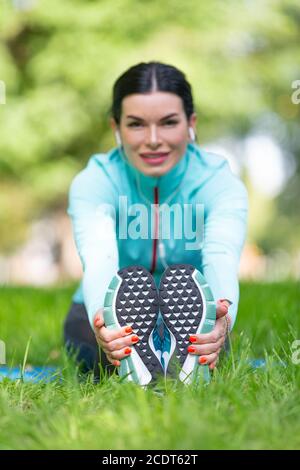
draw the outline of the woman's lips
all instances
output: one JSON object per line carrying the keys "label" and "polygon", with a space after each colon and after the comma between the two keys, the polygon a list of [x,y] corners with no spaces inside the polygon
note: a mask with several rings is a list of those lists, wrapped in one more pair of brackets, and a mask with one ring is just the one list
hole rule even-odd
{"label": "woman's lips", "polygon": [[159,165],[165,162],[165,161],[168,157],[170,152],[166,153],[162,153],[148,154],[140,154],[140,156],[143,160],[146,163],[152,165]]}

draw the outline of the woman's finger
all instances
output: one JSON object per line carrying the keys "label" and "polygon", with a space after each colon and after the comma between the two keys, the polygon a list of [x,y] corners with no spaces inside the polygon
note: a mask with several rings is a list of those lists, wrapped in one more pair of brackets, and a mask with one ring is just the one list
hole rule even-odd
{"label": "woman's finger", "polygon": [[112,352],[116,350],[120,350],[125,348],[126,347],[130,347],[135,344],[139,342],[139,338],[137,335],[131,334],[133,335],[126,336],[113,341],[103,343],[103,349],[104,349],[109,352]]}
{"label": "woman's finger", "polygon": [[121,362],[118,360],[113,359],[109,354],[106,354],[107,359],[113,366],[118,367],[121,365]]}
{"label": "woman's finger", "polygon": [[214,353],[206,355],[200,356],[198,360],[199,364],[202,365],[209,365],[213,363],[217,360],[218,356],[218,354],[219,353],[215,352]]}
{"label": "woman's finger", "polygon": [[216,310],[216,317],[217,319],[221,318],[227,314],[228,313],[229,303],[227,300],[221,299],[219,301],[218,299]]}
{"label": "woman's finger", "polygon": [[217,360],[213,362],[209,365],[210,370],[213,370],[215,368],[218,361],[218,357]]}
{"label": "woman's finger", "polygon": [[189,341],[193,344],[204,344],[215,343],[219,340],[221,336],[222,335],[217,332],[213,331],[212,332],[204,334],[200,334],[192,335],[189,337]]}
{"label": "woman's finger", "polygon": [[130,356],[132,349],[129,347],[125,347],[125,348],[111,352],[108,354],[111,359],[113,360],[117,360],[119,361],[125,358],[126,357]]}
{"label": "woman's finger", "polygon": [[95,316],[94,319],[94,327],[99,329],[100,328],[103,326],[104,326],[104,320],[103,315],[102,313],[98,311]]}
{"label": "woman's finger", "polygon": [[215,343],[219,341],[221,337],[223,337],[226,333],[227,323],[225,319],[221,318],[216,321],[216,323],[214,329],[209,333],[192,335],[189,337],[189,341],[194,344],[202,344]]}
{"label": "woman's finger", "polygon": [[133,333],[131,326],[127,326],[117,329],[110,330],[104,326],[100,327],[102,328],[95,328],[95,332],[96,338],[100,340],[102,342],[108,343],[115,340],[119,338],[122,338]]}
{"label": "woman's finger", "polygon": [[201,345],[196,344],[190,345],[188,346],[187,351],[191,354],[199,355],[199,356],[203,355],[207,355],[220,351],[221,348],[225,341],[225,337],[221,337],[216,343],[209,343]]}

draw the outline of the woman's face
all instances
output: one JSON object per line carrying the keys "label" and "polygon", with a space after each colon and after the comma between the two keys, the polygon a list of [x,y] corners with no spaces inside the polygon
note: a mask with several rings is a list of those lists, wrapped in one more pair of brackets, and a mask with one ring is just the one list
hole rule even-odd
{"label": "woman's face", "polygon": [[114,130],[119,130],[124,150],[131,164],[144,174],[150,176],[158,177],[166,173],[179,162],[185,153],[188,142],[191,140],[188,127],[192,127],[195,131],[196,115],[192,115],[188,122],[183,107],[182,99],[173,93],[156,91],[146,94],[133,94],[123,98],[120,125],[118,128],[115,122],[112,118],[111,124]]}

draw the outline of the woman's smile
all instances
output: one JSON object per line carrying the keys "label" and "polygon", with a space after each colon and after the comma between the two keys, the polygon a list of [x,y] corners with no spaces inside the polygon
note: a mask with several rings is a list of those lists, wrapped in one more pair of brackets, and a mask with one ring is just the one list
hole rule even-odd
{"label": "woman's smile", "polygon": [[152,152],[149,152],[145,153],[141,153],[140,156],[145,163],[151,165],[160,165],[166,162],[170,154],[170,152],[156,152],[150,153]]}

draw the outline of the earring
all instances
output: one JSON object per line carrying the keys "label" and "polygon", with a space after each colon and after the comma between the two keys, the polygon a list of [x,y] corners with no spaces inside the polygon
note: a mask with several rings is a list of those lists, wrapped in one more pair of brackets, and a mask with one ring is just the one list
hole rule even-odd
{"label": "earring", "polygon": [[196,139],[195,133],[193,128],[191,127],[189,127],[189,134],[192,141],[194,142]]}
{"label": "earring", "polygon": [[122,146],[122,143],[119,131],[116,131],[115,133],[115,137],[117,144],[119,147]]}

